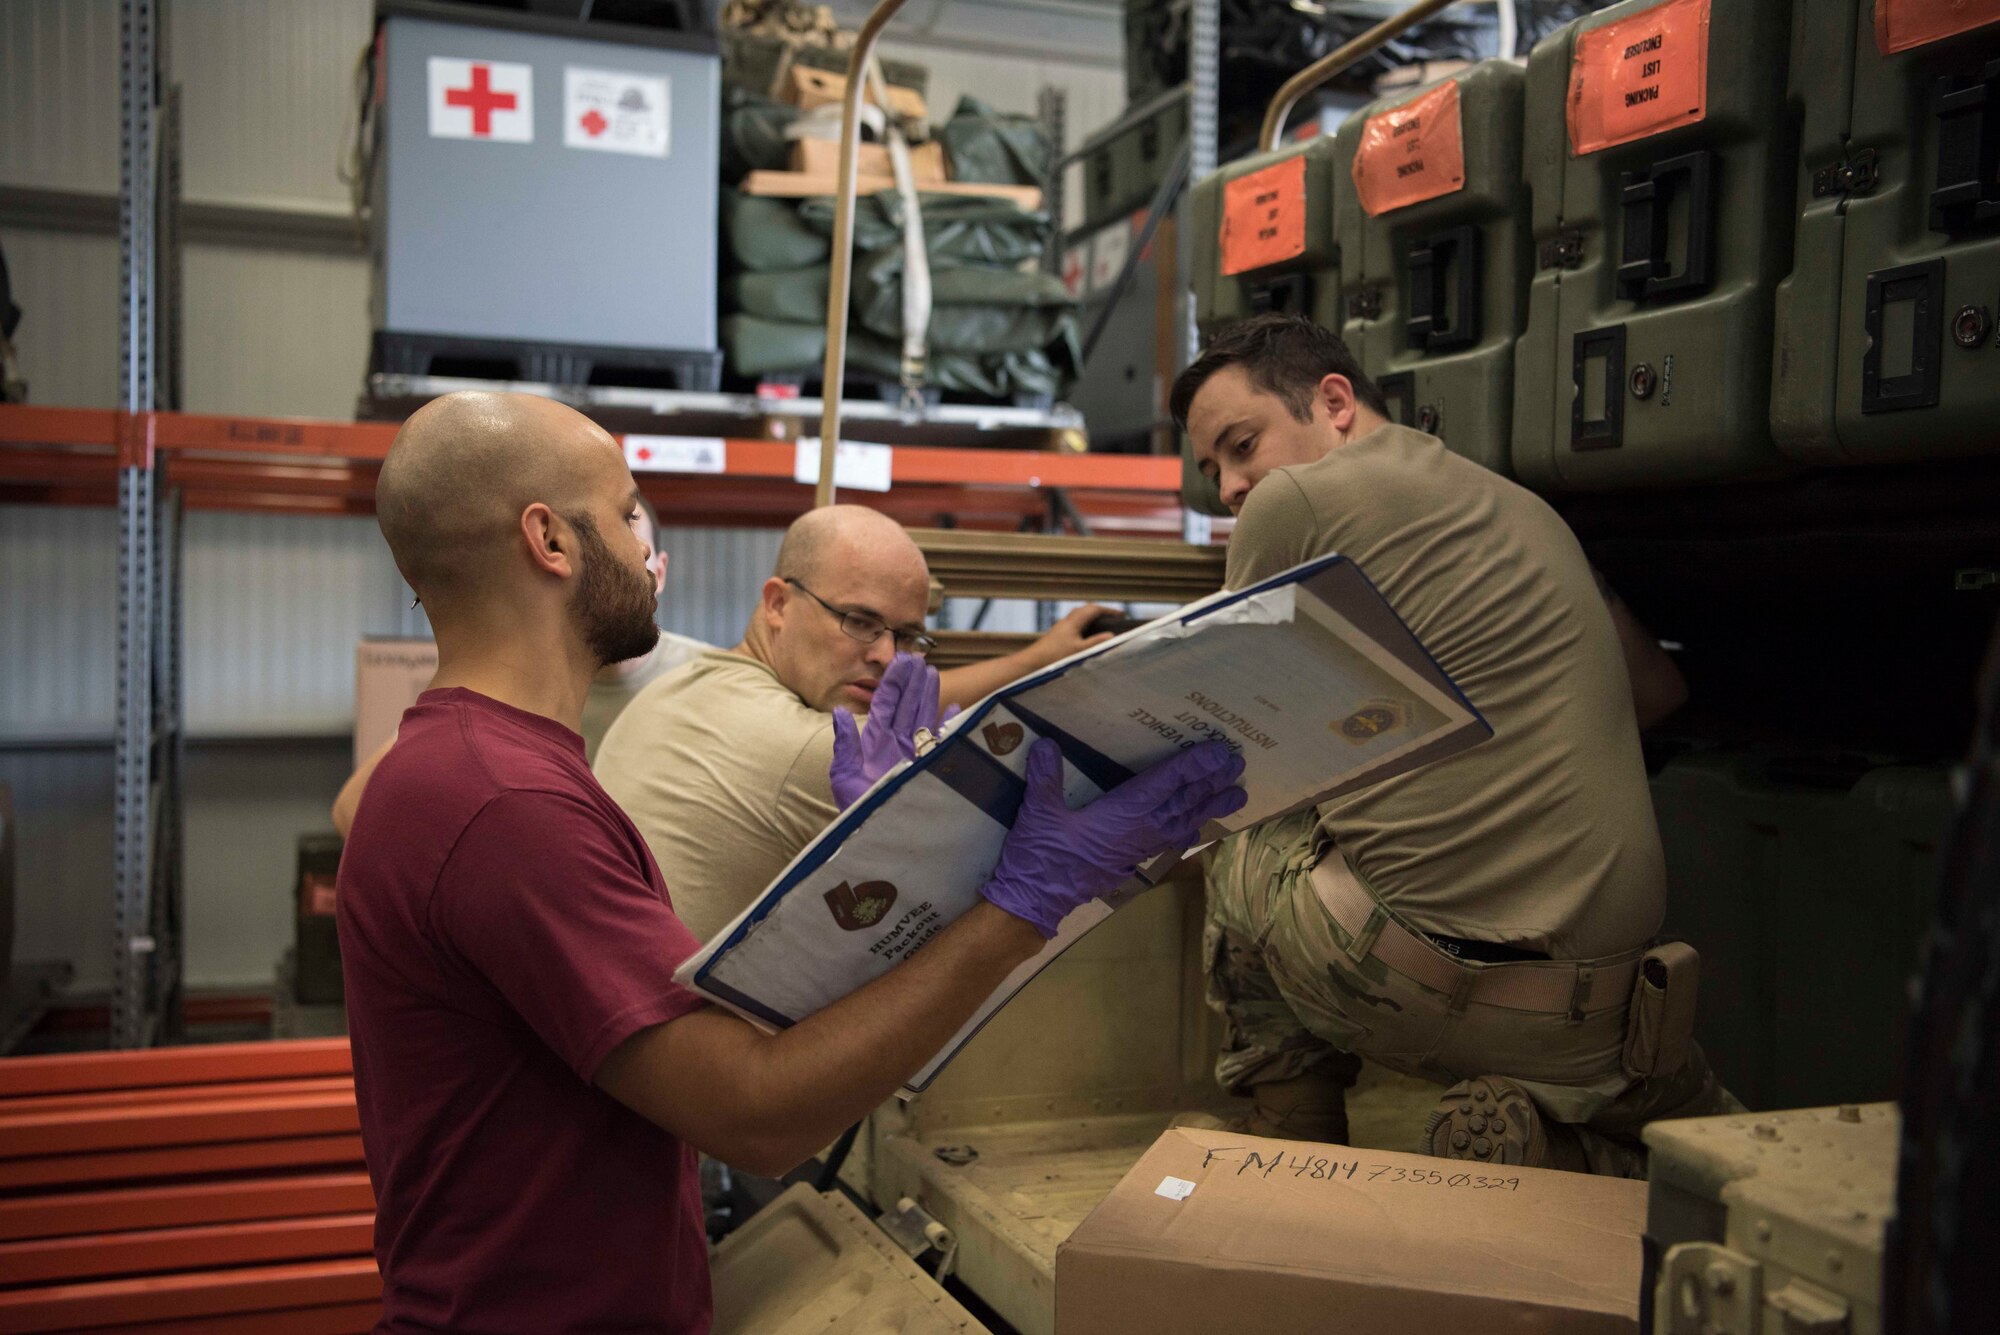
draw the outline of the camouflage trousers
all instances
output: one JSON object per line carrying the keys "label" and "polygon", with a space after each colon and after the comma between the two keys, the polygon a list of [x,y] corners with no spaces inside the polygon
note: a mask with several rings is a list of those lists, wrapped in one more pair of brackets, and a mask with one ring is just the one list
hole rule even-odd
{"label": "camouflage trousers", "polygon": [[1355,961],[1349,937],[1312,888],[1310,872],[1321,856],[1340,856],[1317,835],[1311,810],[1265,823],[1221,841],[1206,854],[1208,895],[1204,945],[1209,1004],[1225,1018],[1225,1044],[1217,1063],[1217,1081],[1232,1093],[1312,1073],[1351,1086],[1362,1058],[1444,1085],[1479,1076],[1505,1076],[1523,1085],[1546,1115],[1626,1139],[1652,1120],[1741,1112],[1742,1106],[1716,1082],[1698,1046],[1682,1069],[1637,1082],[1625,1074],[1622,1057],[1630,995],[1603,999],[1579,1013],[1527,1011],[1470,1001],[1453,1011],[1450,995],[1404,975],[1371,954]]}

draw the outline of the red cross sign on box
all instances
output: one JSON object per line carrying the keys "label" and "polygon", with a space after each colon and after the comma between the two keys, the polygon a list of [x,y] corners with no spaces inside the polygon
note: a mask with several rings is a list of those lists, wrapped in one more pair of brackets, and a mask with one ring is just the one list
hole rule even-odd
{"label": "red cross sign on box", "polygon": [[429,103],[429,133],[434,137],[522,143],[533,142],[532,67],[525,64],[431,56],[428,61]]}

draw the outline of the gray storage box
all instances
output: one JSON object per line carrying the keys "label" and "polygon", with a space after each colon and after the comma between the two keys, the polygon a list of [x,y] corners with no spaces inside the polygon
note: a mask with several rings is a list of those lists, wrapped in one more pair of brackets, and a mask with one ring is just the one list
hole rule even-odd
{"label": "gray storage box", "polygon": [[416,4],[384,4],[380,34],[381,140],[373,177],[376,340],[406,335],[586,345],[597,351],[624,349],[712,353],[716,346],[719,55],[713,38],[657,30],[576,25],[526,16]]}

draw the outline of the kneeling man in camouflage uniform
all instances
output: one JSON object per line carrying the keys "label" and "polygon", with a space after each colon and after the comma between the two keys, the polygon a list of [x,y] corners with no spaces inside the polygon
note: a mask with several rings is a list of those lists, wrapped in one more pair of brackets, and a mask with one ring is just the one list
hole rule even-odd
{"label": "kneeling man in camouflage uniform", "polygon": [[1450,1086],[1428,1124],[1431,1151],[1450,1157],[1634,1175],[1644,1172],[1636,1131],[1650,1119],[1738,1111],[1691,1039],[1694,955],[1685,945],[1651,946],[1664,917],[1665,867],[1639,744],[1640,723],[1676,708],[1683,689],[1672,663],[1601,583],[1562,518],[1531,492],[1388,420],[1382,395],[1337,337],[1298,317],[1259,316],[1223,330],[1176,382],[1172,405],[1200,467],[1239,519],[1229,549],[1227,587],[1240,588],[1308,559],[1339,551],[1358,563],[1493,727],[1493,738],[1461,755],[1235,835],[1210,851],[1208,945],[1211,999],[1229,1021],[1218,1076],[1227,1089],[1257,1099],[1249,1130],[1303,1138],[1345,1139],[1344,1091],[1363,1057]]}

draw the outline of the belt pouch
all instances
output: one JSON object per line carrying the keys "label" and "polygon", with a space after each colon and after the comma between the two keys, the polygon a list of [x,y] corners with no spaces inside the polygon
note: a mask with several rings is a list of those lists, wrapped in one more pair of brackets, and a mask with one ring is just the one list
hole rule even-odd
{"label": "belt pouch", "polygon": [[1667,942],[1647,951],[1637,972],[1629,1013],[1622,1058],[1624,1072],[1630,1079],[1641,1080],[1678,1070],[1689,1059],[1696,1007],[1700,965],[1698,953],[1686,942]]}

